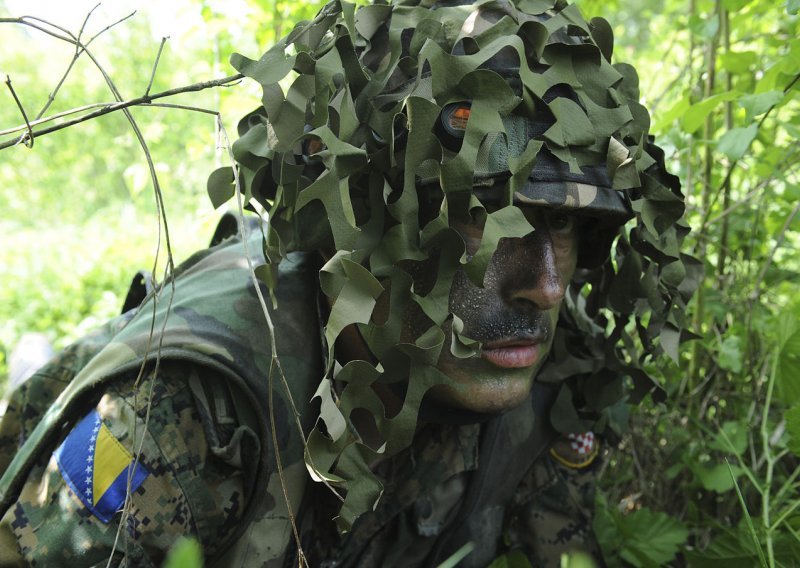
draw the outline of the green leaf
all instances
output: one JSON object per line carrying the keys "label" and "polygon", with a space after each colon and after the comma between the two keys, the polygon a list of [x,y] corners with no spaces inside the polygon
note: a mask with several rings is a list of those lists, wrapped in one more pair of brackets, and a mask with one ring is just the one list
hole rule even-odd
{"label": "green leaf", "polygon": [[170,550],[163,565],[163,568],[202,568],[203,564],[203,559],[201,547],[196,540],[188,538],[181,538],[175,542]]}
{"label": "green leaf", "polygon": [[684,130],[688,133],[693,133],[702,125],[706,118],[720,103],[730,101],[738,98],[738,93],[734,91],[731,91],[712,96],[692,105],[683,116],[682,123]]}
{"label": "green leaf", "polygon": [[688,537],[688,530],[684,524],[664,513],[643,508],[623,517],[614,507],[609,506],[602,493],[598,491],[596,499],[596,511],[592,527],[605,559],[610,565],[618,565],[620,558],[638,568],[653,568],[666,565],[674,559]]}
{"label": "green leaf", "polygon": [[735,74],[745,73],[752,67],[757,65],[759,60],[756,51],[730,51],[720,55],[720,64],[725,70]]}
{"label": "green leaf", "polygon": [[719,349],[718,362],[721,367],[734,373],[739,373],[742,369],[742,354],[740,345],[741,341],[739,337],[734,335],[730,335],[720,342]]}
{"label": "green leaf", "polygon": [[235,187],[234,184],[234,176],[232,168],[228,166],[215,170],[209,177],[207,183],[207,191],[214,208],[218,208],[230,199],[234,194]]}
{"label": "green leaf", "polygon": [[783,91],[779,90],[772,90],[761,93],[741,96],[738,101],[741,106],[746,110],[746,121],[750,121],[757,116],[763,114],[773,106],[777,104],[783,99],[784,95]]}
{"label": "green leaf", "polygon": [[728,453],[739,455],[743,454],[747,447],[748,440],[747,436],[748,432],[748,427],[745,422],[731,421],[726,421],[720,429],[720,431],[710,443],[708,448]]}
{"label": "green leaf", "polygon": [[691,468],[704,489],[718,493],[725,493],[734,488],[734,480],[731,476],[731,470],[736,478],[740,477],[743,473],[740,467],[735,466],[731,466],[730,471],[726,464],[718,464],[711,466],[706,466],[696,465]]}
{"label": "green leaf", "polygon": [[747,127],[743,128],[734,128],[726,132],[719,140],[717,146],[718,150],[725,155],[732,161],[738,160],[743,156],[750,146],[758,131],[758,125],[754,123]]}
{"label": "green leaf", "polygon": [[733,531],[729,531],[716,538],[702,551],[694,550],[686,551],[684,555],[692,568],[751,568],[758,564],[758,557],[752,546],[752,540],[740,531]]}
{"label": "green leaf", "polygon": [[800,404],[797,404],[785,412],[784,417],[786,424],[786,429],[789,435],[788,447],[796,456],[800,456]]}
{"label": "green leaf", "polygon": [[797,15],[800,10],[800,0],[787,0],[786,4],[786,8],[787,12],[791,15]]}
{"label": "green leaf", "polygon": [[662,566],[673,560],[688,537],[688,529],[679,521],[662,512],[656,512],[646,508],[642,508],[622,518],[622,531],[628,538],[624,540],[620,556],[628,562],[638,567]]}
{"label": "green leaf", "polygon": [[722,3],[725,9],[733,12],[738,11],[752,2],[752,0],[723,0]]}

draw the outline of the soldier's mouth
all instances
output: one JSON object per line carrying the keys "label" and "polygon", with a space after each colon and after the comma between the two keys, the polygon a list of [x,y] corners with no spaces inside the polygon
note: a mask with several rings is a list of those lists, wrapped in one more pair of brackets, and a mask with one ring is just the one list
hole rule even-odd
{"label": "soldier's mouth", "polygon": [[516,340],[493,342],[484,344],[479,355],[485,360],[501,368],[524,368],[532,366],[539,360],[542,342],[534,339],[514,339]]}

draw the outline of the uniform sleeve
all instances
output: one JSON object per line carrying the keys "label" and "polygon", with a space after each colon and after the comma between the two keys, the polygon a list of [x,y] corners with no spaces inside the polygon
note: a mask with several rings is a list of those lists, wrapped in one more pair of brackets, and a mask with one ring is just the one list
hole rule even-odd
{"label": "uniform sleeve", "polygon": [[[601,461],[600,442],[590,433],[575,437],[562,436],[558,439],[549,452],[535,463],[521,486],[516,497],[508,536],[512,549],[522,550],[531,561],[532,565],[542,568],[559,568],[562,554],[573,552],[583,552],[599,561],[601,557],[592,528],[596,480]],[[590,443],[584,438],[588,434],[592,438]]]}
{"label": "uniform sleeve", "polygon": [[44,454],[30,473],[17,500],[0,521],[0,543],[16,542],[19,558],[10,553],[0,561],[51,566],[68,565],[73,568],[108,563],[141,566],[160,566],[167,551],[179,536],[191,536],[199,540],[207,557],[215,555],[237,529],[243,511],[246,470],[242,462],[258,461],[258,441],[252,431],[238,423],[234,412],[227,412],[225,399],[209,406],[200,386],[208,381],[187,379],[188,370],[164,363],[156,378],[144,381],[136,389],[132,378],[112,384],[96,405],[67,430],[53,453]]}

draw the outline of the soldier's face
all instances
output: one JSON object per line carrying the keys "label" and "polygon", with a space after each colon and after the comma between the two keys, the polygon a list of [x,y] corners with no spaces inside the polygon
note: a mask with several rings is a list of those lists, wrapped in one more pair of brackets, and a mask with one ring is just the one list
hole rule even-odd
{"label": "soldier's face", "polygon": [[[527,397],[536,376],[551,348],[559,309],[576,266],[581,220],[573,215],[542,208],[526,207],[522,209],[536,230],[524,238],[502,238],[486,270],[483,288],[474,285],[463,271],[456,272],[449,296],[450,310],[464,322],[463,335],[481,342],[482,346],[479,355],[464,359],[455,358],[445,346],[437,366],[458,385],[436,387],[430,394],[440,403],[478,412],[498,412],[514,407]],[[474,254],[480,245],[482,229],[470,224],[462,224],[455,227],[465,240],[468,254]]]}

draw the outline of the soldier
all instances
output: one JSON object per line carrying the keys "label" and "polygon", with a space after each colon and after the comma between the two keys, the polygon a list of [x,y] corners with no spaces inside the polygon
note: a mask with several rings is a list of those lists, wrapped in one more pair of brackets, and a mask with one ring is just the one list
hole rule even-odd
{"label": "soldier", "polygon": [[[448,2],[404,1],[359,8],[334,0],[256,61],[235,54],[232,64],[264,86],[263,107],[243,119],[234,152],[237,168],[218,170],[208,182],[212,198],[219,202],[241,187],[244,197],[269,211],[269,224],[242,223],[239,235],[193,256],[145,302],[66,350],[13,393],[0,429],[0,564],[158,565],[179,535],[197,538],[209,566],[431,566],[460,558],[460,566],[486,566],[502,554],[526,558],[535,566],[559,566],[562,552],[585,551],[601,561],[591,529],[593,486],[600,450],[595,433],[616,429],[622,402],[660,393],[637,362],[676,343],[695,265],[679,253],[683,204],[677,180],[664,170],[663,153],[647,138],[648,112],[638,104],[637,76],[630,66],[610,64],[613,40],[605,20],[587,21],[563,0]],[[620,229],[635,216],[629,234]]]}

